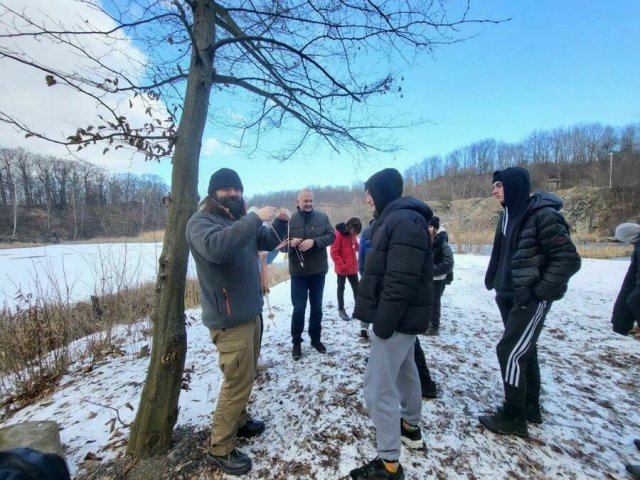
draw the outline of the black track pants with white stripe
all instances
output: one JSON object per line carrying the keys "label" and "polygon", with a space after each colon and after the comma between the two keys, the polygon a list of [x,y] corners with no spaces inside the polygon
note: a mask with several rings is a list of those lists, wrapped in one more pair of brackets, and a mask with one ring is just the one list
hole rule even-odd
{"label": "black track pants with white stripe", "polygon": [[533,301],[526,304],[524,308],[517,306],[510,297],[497,296],[496,300],[505,328],[503,335],[496,348],[497,354],[501,369],[505,395],[505,403],[515,412],[524,414],[526,404],[539,403],[540,389],[540,374],[537,351],[537,341],[552,303],[548,301]]}

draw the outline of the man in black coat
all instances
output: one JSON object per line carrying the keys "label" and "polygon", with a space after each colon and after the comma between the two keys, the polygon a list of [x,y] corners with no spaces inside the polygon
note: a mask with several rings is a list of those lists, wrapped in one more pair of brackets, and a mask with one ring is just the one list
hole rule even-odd
{"label": "man in black coat", "polygon": [[293,310],[291,319],[292,351],[293,360],[299,360],[302,355],[301,344],[303,340],[302,335],[304,328],[307,299],[310,306],[310,311],[308,331],[312,346],[320,353],[326,353],[326,346],[321,342],[322,301],[326,275],[328,271],[328,261],[326,249],[335,241],[335,231],[326,213],[321,212],[314,209],[314,199],[312,191],[308,189],[304,189],[299,192],[297,200],[297,211],[292,217],[289,223],[289,271],[291,278],[291,295]]}
{"label": "man in black coat", "polygon": [[492,253],[485,279],[487,290],[496,289],[496,300],[505,328],[496,350],[501,369],[505,396],[504,405],[493,415],[479,416],[480,423],[495,433],[528,437],[527,420],[537,424],[542,422],[540,406],[540,375],[536,344],[552,302],[563,297],[570,277],[580,269],[581,260],[570,237],[569,227],[561,213],[562,200],[546,191],[529,196],[531,185],[528,171],[520,166],[494,172],[492,196],[504,207],[497,226]]}
{"label": "man in black coat", "polygon": [[640,225],[635,223],[624,223],[616,227],[615,238],[620,241],[633,244],[634,248],[631,257],[630,265],[613,308],[613,312],[611,321],[613,326],[613,331],[622,335],[628,335],[629,331],[633,328],[634,322],[640,326]]}
{"label": "man in black coat", "polygon": [[427,221],[433,216],[430,208],[423,202],[411,197],[402,197],[403,179],[396,169],[384,169],[371,177],[366,183],[366,200],[376,219],[372,227],[371,246],[367,253],[354,311],[354,318],[373,324],[370,354],[365,373],[364,386],[365,403],[376,430],[377,458],[364,466],[350,471],[351,478],[357,480],[377,478],[398,480],[404,478],[403,469],[399,462],[401,442],[411,448],[423,448],[424,443],[419,425],[422,405],[420,385],[414,354],[416,335],[425,332],[432,311],[433,293],[433,261]]}

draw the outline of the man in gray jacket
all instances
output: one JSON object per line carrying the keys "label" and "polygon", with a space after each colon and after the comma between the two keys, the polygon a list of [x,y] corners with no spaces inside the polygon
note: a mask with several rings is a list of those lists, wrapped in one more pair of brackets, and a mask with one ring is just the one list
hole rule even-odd
{"label": "man in gray jacket", "polygon": [[[251,437],[264,432],[265,423],[247,416],[246,407],[252,389],[260,346],[260,315],[263,304],[260,281],[256,261],[259,250],[272,251],[286,236],[289,213],[285,208],[277,211],[269,205],[247,214],[243,197],[243,186],[237,172],[223,167],[211,176],[207,197],[202,201],[200,210],[192,216],[187,225],[186,236],[196,267],[201,290],[203,324],[209,328],[211,337],[219,353],[218,363],[224,377],[213,418],[210,444],[207,455],[208,462],[228,474],[239,475],[248,472],[252,465],[249,457],[235,448],[236,437]],[[267,227],[262,224],[273,220],[272,227]]]}
{"label": "man in gray jacket", "polygon": [[327,249],[335,240],[335,232],[327,214],[314,210],[312,190],[304,189],[299,192],[297,200],[297,211],[291,219],[289,227],[289,271],[291,278],[291,296],[293,308],[291,323],[291,331],[293,347],[292,354],[294,361],[301,358],[301,350],[302,334],[304,327],[306,305],[308,298],[310,306],[310,313],[308,333],[311,340],[311,344],[319,353],[326,353],[326,348],[321,341],[322,302],[325,277],[328,271]]}

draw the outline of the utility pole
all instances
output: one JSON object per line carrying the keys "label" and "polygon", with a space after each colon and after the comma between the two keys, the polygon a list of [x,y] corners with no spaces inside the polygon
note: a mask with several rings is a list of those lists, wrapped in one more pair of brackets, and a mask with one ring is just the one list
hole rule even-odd
{"label": "utility pole", "polygon": [[609,188],[612,188],[612,170],[613,152],[610,152],[609,155],[610,164],[609,181]]}

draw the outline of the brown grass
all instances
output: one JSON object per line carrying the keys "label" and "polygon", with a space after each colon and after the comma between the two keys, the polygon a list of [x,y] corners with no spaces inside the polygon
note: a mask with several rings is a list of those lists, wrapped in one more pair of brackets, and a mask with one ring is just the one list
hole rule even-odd
{"label": "brown grass", "polygon": [[[36,302],[30,298],[23,298],[20,307],[16,312],[0,311],[0,392],[4,398],[0,408],[5,414],[13,408],[33,400],[56,384],[70,363],[77,358],[84,358],[91,364],[118,350],[112,335],[115,325],[132,325],[149,316],[155,285],[150,283],[134,289],[125,290],[98,298],[91,302],[80,302],[72,305],[54,300]],[[71,352],[70,345],[73,341],[90,335],[85,344],[78,352]]]}
{"label": "brown grass", "polygon": [[280,283],[285,281],[289,279],[290,277],[288,269],[288,263],[281,263],[268,265],[267,269],[268,275],[268,280],[270,288],[274,287]]}
{"label": "brown grass", "polygon": [[[606,259],[629,256],[632,251],[632,246],[618,243],[602,242],[600,238],[594,234],[574,235],[572,238],[581,257],[585,258]],[[454,233],[448,230],[450,244],[456,245],[458,253],[478,253],[482,245],[493,245],[495,230],[479,230]]]}
{"label": "brown grass", "polygon": [[606,259],[629,256],[631,255],[633,249],[631,245],[617,244],[587,244],[587,245],[578,243],[576,246],[579,253],[583,258]]}

